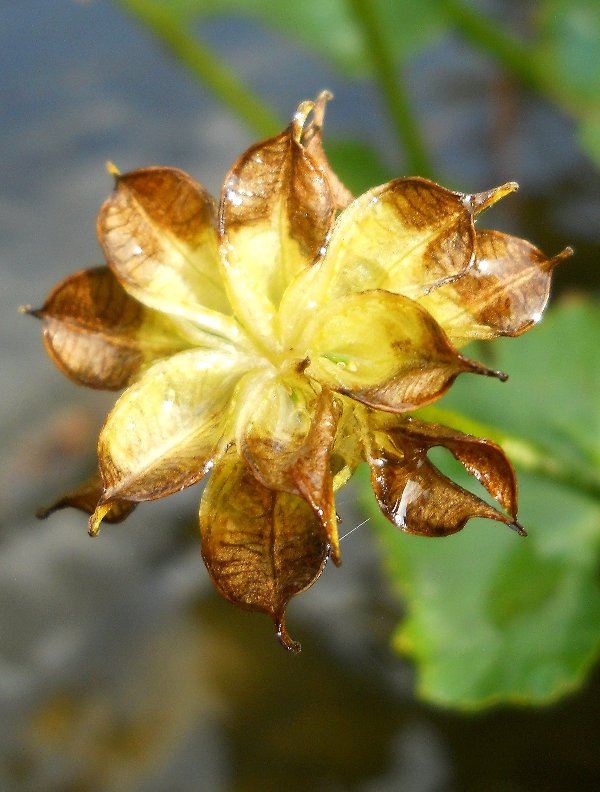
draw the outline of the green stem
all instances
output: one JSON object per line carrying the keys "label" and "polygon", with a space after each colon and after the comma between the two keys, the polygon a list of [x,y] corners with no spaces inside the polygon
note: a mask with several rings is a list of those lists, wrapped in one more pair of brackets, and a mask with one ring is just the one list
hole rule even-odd
{"label": "green stem", "polygon": [[468,40],[482,50],[490,54],[510,74],[520,82],[537,91],[545,91],[546,87],[541,79],[534,60],[525,45],[512,38],[501,30],[496,24],[482,16],[479,12],[460,0],[443,0],[442,5],[447,17]]}
{"label": "green stem", "polygon": [[224,104],[228,107],[256,134],[261,137],[270,137],[286,125],[261,98],[256,95],[212,52],[196,38],[189,35],[183,25],[177,23],[171,13],[163,7],[150,3],[146,0],[116,0],[124,9],[142,22],[191,73],[201,84],[205,86]]}
{"label": "green stem", "polygon": [[419,411],[418,416],[428,421],[443,424],[469,434],[490,439],[500,445],[515,465],[548,480],[566,485],[571,489],[587,495],[600,501],[600,476],[585,466],[566,462],[547,450],[524,439],[516,437],[494,427],[473,421],[454,411],[432,406]]}
{"label": "green stem", "polygon": [[347,0],[348,5],[360,29],[371,64],[388,109],[399,142],[406,154],[408,170],[412,173],[429,177],[433,176],[433,169],[423,141],[424,139],[412,114],[410,100],[403,83],[400,68],[396,65],[387,40],[383,33],[376,9],[372,0]]}

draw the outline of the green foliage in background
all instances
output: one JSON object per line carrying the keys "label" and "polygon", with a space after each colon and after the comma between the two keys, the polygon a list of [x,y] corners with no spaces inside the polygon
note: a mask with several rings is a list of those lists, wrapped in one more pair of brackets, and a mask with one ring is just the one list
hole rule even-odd
{"label": "green foliage in background", "polygon": [[[287,3],[280,0],[222,0],[216,3],[212,0],[144,0],[144,6],[152,4],[168,11],[177,21],[188,25],[201,17],[221,17],[233,14],[256,20],[294,39],[328,60],[341,72],[354,77],[370,76],[370,57],[359,28],[355,24],[352,4],[342,0],[329,0],[325,2],[310,0],[300,3]],[[425,3],[399,2],[395,0],[370,0],[382,25],[382,32],[388,45],[399,58],[406,59],[416,52],[444,27],[440,12],[441,0],[431,0]]]}
{"label": "green foliage in background", "polygon": [[[578,122],[581,145],[596,164],[600,165],[600,6],[597,0],[539,0],[527,40],[507,33],[500,19],[495,21],[479,12],[476,4],[463,0],[307,0],[301,3],[284,3],[277,0],[163,0],[114,0],[117,4],[134,14],[150,27],[185,61],[186,42],[194,29],[197,53],[209,54],[201,39],[201,21],[206,18],[242,16],[268,26],[293,39],[323,58],[347,77],[378,79],[393,122],[404,138],[408,159],[427,160],[409,118],[410,112],[400,77],[400,65],[437,38],[450,33],[460,35],[472,47],[487,54],[508,75],[553,100]],[[215,75],[208,63],[191,63],[186,62],[204,83],[211,85]],[[256,113],[254,123],[243,107],[237,106],[248,122],[262,134],[268,133],[261,127],[262,112]],[[220,98],[230,102],[231,98],[220,93]],[[413,172],[424,172],[423,164]],[[258,99],[255,111],[263,104]]]}
{"label": "green foliage in background", "polygon": [[[531,534],[524,540],[494,524],[473,520],[461,534],[440,541],[401,535],[369,505],[387,560],[387,572],[406,604],[408,614],[397,630],[393,644],[417,662],[419,691],[426,699],[458,708],[477,708],[497,702],[545,703],[578,686],[600,652],[600,585],[598,579],[600,528],[600,306],[582,301],[552,310],[537,329],[521,339],[496,341],[490,365],[511,373],[508,384],[485,380],[458,382],[439,405],[424,411],[426,418],[499,441],[518,468],[520,489],[520,518]],[[554,103],[576,122],[581,148],[600,166],[600,4],[595,0],[539,0],[525,39],[508,32],[501,19],[492,19],[466,0],[305,0],[301,4],[272,0],[114,0],[148,27],[194,76],[260,136],[272,135],[287,124],[202,39],[202,21],[209,17],[241,16],[272,28],[328,62],[347,77],[371,79],[377,83],[409,172],[436,176],[402,75],[407,60],[444,35],[460,35],[466,45],[486,54],[503,74]],[[354,192],[362,191],[393,176],[367,142],[325,140],[333,167]],[[453,468],[452,477],[474,489],[464,473]]]}

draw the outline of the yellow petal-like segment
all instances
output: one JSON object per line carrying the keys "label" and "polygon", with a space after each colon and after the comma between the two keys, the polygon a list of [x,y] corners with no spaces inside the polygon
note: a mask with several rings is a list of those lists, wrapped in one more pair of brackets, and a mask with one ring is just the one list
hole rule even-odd
{"label": "yellow petal-like segment", "polygon": [[572,252],[569,248],[553,258],[548,258],[537,248],[525,240],[496,231],[484,230],[476,235],[476,256],[472,266],[456,280],[441,286],[418,300],[438,321],[452,340],[459,345],[475,339],[486,340],[502,335],[515,336],[524,333],[540,320],[549,297],[552,269]]}
{"label": "yellow petal-like segment", "polygon": [[191,340],[184,337],[181,323],[177,320],[146,307],[130,297],[107,266],[75,273],[57,285],[41,309],[32,312],[44,321],[43,337],[46,348],[52,359],[63,373],[79,384],[101,389],[117,390],[127,385],[143,366],[156,359],[177,353],[191,345]]}
{"label": "yellow petal-like segment", "polygon": [[213,334],[235,340],[240,330],[229,314],[231,310],[223,284],[216,242],[216,212],[214,202],[204,188],[183,172],[173,168],[153,167],[138,170],[118,177],[115,189],[100,210],[97,224],[98,236],[109,265],[128,292],[148,307],[194,320],[209,336]]}
{"label": "yellow petal-like segment", "polygon": [[164,497],[198,481],[211,465],[227,418],[227,409],[235,384],[247,366],[233,355],[207,350],[195,349],[183,352],[167,360],[158,362],[122,395],[109,415],[100,435],[98,450],[100,469],[104,485],[103,503],[119,499],[142,501]]}
{"label": "yellow petal-like segment", "polygon": [[341,406],[326,389],[315,393],[305,378],[288,373],[273,377],[247,405],[247,417],[243,424],[237,444],[241,455],[256,478],[265,486],[271,489],[300,496],[309,504],[329,538],[334,563],[339,563],[339,548],[331,466],[330,462]]}
{"label": "yellow petal-like segment", "polygon": [[342,413],[338,423],[336,437],[331,457],[331,468],[333,476],[333,488],[336,492],[347,483],[360,463],[364,461],[362,446],[360,436],[360,429],[356,414],[361,410],[366,409],[352,400],[342,396],[338,396],[342,404]]}
{"label": "yellow petal-like segment", "polygon": [[343,297],[331,303],[319,314],[312,327],[313,337],[308,343],[308,357],[310,361],[306,374],[317,380],[324,386],[349,396],[370,406],[393,412],[402,412],[415,409],[440,397],[461,372],[471,371],[484,374],[494,373],[459,355],[435,320],[412,299],[381,290],[374,290]]}
{"label": "yellow petal-like segment", "polygon": [[275,315],[285,288],[297,273],[314,262],[325,240],[335,209],[326,174],[307,152],[301,140],[303,126],[313,103],[304,103],[299,109],[293,122],[282,134],[251,147],[234,166],[226,178],[222,192],[220,222],[221,248],[230,297],[236,315],[248,332],[271,348],[276,344]]}
{"label": "yellow petal-like segment", "polygon": [[246,608],[266,612],[274,619],[279,639],[288,650],[299,651],[301,647],[289,638],[285,625],[285,610],[290,599],[313,584],[321,573],[327,558],[328,540],[309,506],[299,497],[269,489],[257,480],[232,448],[216,465],[202,498],[200,513],[203,558],[216,588],[231,602]]}
{"label": "yellow petal-like segment", "polygon": [[406,178],[396,180],[368,191],[347,207],[337,220],[322,265],[322,282],[319,287],[331,298],[370,289],[384,289],[413,298],[424,294],[433,284],[456,275],[467,267],[473,255],[474,232],[471,214],[465,207],[462,197],[424,178]]}

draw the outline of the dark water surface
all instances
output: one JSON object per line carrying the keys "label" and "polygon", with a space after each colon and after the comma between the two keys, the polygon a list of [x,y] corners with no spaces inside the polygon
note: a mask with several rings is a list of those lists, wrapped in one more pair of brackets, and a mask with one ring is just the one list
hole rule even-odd
{"label": "dark water surface", "polygon": [[[414,700],[412,669],[388,649],[388,639],[402,611],[381,576],[378,551],[366,525],[342,542],[344,561],[290,606],[289,627],[305,648],[298,658],[281,651],[266,617],[238,612],[212,592],[200,557],[195,520],[199,488],[161,502],[142,506],[123,526],[106,527],[97,542],[88,540],[82,515],[64,513],[38,524],[33,511],[79,478],[92,461],[95,433],[114,397],[79,389],[62,379],[45,356],[35,322],[16,316],[18,304],[40,303],[51,286],[66,274],[101,261],[94,230],[95,213],[111,186],[103,164],[109,158],[124,170],[154,163],[187,169],[215,192],[228,166],[252,141],[245,129],[162,53],[152,40],[106,2],[77,3],[66,0],[18,0],[0,3],[0,268],[0,332],[2,340],[0,498],[0,790],[43,792],[358,790],[362,792],[555,792],[596,790],[600,779],[599,726],[600,680],[597,674],[584,691],[564,703],[539,711],[503,709],[475,717],[438,711]],[[410,66],[411,85],[437,165],[452,186],[475,191],[516,177],[522,194],[496,211],[495,224],[527,236],[551,253],[573,243],[580,256],[558,276],[558,289],[599,287],[599,177],[576,147],[572,123],[542,102],[505,85],[486,62],[453,40],[444,40]],[[402,173],[402,164],[372,86],[347,82],[283,39],[236,20],[218,19],[207,25],[205,36],[283,116],[326,85],[337,94],[328,118],[331,136],[353,136],[377,143],[387,164]],[[346,530],[363,520],[350,487],[339,496]]]}

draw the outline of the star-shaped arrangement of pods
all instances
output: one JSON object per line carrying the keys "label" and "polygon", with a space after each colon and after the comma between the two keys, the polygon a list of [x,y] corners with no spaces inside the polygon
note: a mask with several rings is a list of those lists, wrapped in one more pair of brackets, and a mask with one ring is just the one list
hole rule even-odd
{"label": "star-shaped arrangement of pods", "polygon": [[[89,533],[97,535],[101,521],[120,521],[139,503],[165,497],[210,476],[201,500],[199,519],[203,558],[216,588],[234,604],[271,614],[284,647],[299,650],[285,628],[285,610],[290,599],[316,582],[329,556],[337,565],[340,555],[334,495],[362,461],[369,465],[374,493],[384,515],[401,531],[440,537],[460,530],[470,517],[489,517],[524,533],[518,521],[514,470],[497,444],[420,420],[410,414],[442,396],[458,375],[466,373],[506,378],[460,353],[466,342],[524,333],[539,320],[547,302],[552,269],[569,251],[549,259],[529,242],[500,232],[474,229],[477,216],[517,187],[513,182],[479,194],[455,193],[421,177],[399,178],[353,198],[328,165],[321,139],[327,93],[300,104],[288,129],[246,151],[227,174],[218,205],[202,186],[177,168],[153,167],[115,176],[115,189],[100,210],[97,227],[107,266],[78,272],[57,285],[39,311],[46,348],[60,370],[80,385],[123,391],[107,418],[99,437],[97,474],[41,513],[41,517],[67,505],[90,512]],[[427,457],[432,446],[444,446],[485,488],[497,503],[495,508],[446,478]]]}

